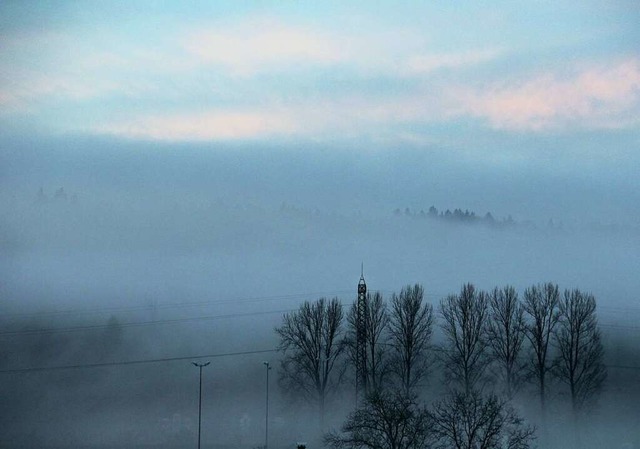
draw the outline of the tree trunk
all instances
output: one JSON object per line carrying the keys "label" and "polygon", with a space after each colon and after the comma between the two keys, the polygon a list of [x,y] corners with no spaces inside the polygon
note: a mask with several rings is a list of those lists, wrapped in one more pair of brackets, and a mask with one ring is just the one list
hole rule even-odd
{"label": "tree trunk", "polygon": [[573,423],[574,445],[575,449],[582,449],[579,425],[579,408],[572,387],[572,409]]}
{"label": "tree trunk", "polygon": [[324,422],[325,418],[325,395],[321,394],[319,398],[319,420],[320,432],[323,433],[325,428]]}
{"label": "tree trunk", "polygon": [[546,402],[545,391],[545,377],[543,374],[540,378],[540,408],[541,430],[540,440],[541,442],[541,447],[547,447],[549,438],[549,434],[547,418]]}

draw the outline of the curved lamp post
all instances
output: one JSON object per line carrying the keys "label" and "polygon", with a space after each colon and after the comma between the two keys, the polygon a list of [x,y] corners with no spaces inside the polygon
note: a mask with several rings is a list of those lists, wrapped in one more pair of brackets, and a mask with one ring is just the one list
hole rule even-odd
{"label": "curved lamp post", "polygon": [[267,449],[268,447],[268,430],[269,408],[269,372],[271,369],[269,362],[266,361],[262,363],[266,366],[266,403],[265,426],[265,443],[264,447]]}
{"label": "curved lamp post", "polygon": [[198,431],[198,449],[200,449],[201,445],[201,420],[202,398],[202,368],[208,366],[211,362],[202,363],[192,362],[193,365],[199,368],[199,408]]}

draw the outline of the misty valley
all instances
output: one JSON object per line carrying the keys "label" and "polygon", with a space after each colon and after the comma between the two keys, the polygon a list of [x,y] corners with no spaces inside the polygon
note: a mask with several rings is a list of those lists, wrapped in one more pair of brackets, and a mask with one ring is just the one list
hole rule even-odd
{"label": "misty valley", "polygon": [[[499,226],[430,218],[405,211],[338,213],[307,209],[287,203],[245,204],[186,197],[167,202],[153,195],[118,201],[112,196],[38,200],[41,194],[10,198],[14,214],[5,216],[1,350],[3,444],[12,447],[184,447],[198,443],[198,371],[191,362],[211,362],[202,369],[201,439],[203,447],[261,447],[265,445],[265,360],[271,369],[268,444],[272,447],[293,447],[301,441],[311,447],[351,447],[371,416],[406,416],[394,425],[417,432],[417,446],[399,440],[396,447],[461,447],[447,434],[446,419],[477,421],[482,435],[482,416],[465,416],[473,409],[494,415],[502,424],[491,445],[511,441],[512,447],[633,447],[638,444],[639,354],[636,343],[640,310],[635,302],[637,255],[627,244],[639,241],[633,230],[580,228],[513,223]],[[560,303],[577,288],[584,298],[594,297],[593,321],[601,346],[602,379],[577,400],[560,371]],[[323,337],[314,351],[333,357],[330,372],[317,371],[324,386],[319,394],[313,378],[299,379],[314,359],[300,361],[298,351],[311,343],[283,339],[287,322],[319,305],[318,298],[334,299],[341,310],[331,350]],[[548,283],[559,286],[552,314],[558,319],[550,334],[543,369],[546,380],[544,414],[541,407],[533,336],[526,331],[535,322],[532,308],[523,313],[524,299],[539,296]],[[368,288],[369,313],[378,310],[380,323],[370,331],[368,368],[357,370],[355,308],[361,264]],[[421,342],[412,348],[413,373],[402,376],[401,308],[412,302],[428,315]],[[479,312],[464,312],[459,299],[466,296],[473,304],[482,303],[475,352],[450,358],[463,325],[455,321]],[[517,338],[505,355],[492,342],[506,337],[493,326],[506,297],[512,299],[512,321],[502,321]],[[464,357],[478,360],[463,385],[459,363]],[[505,356],[514,372],[504,377]],[[307,337],[327,329],[306,329]],[[320,395],[324,405],[320,419],[318,404]]]}

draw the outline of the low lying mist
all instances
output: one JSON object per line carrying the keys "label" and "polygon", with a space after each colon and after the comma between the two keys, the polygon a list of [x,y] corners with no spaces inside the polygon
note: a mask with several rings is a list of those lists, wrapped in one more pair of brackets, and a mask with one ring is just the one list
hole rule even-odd
{"label": "low lying mist", "polygon": [[[626,185],[616,185],[592,197],[579,181],[533,172],[523,178],[483,168],[472,177],[464,176],[469,168],[434,150],[429,157],[405,150],[392,158],[374,155],[367,161],[314,148],[305,158],[291,150],[244,150],[206,152],[203,148],[130,148],[130,143],[92,142],[53,142],[53,152],[41,141],[35,148],[3,150],[4,165],[23,174],[3,176],[0,195],[0,307],[1,445],[9,447],[125,447],[183,447],[193,443],[197,425],[198,371],[190,362],[202,356],[213,363],[203,370],[203,447],[257,447],[263,445],[265,376],[263,361],[270,360],[277,368],[277,338],[273,331],[287,311],[295,310],[304,300],[338,296],[346,306],[354,301],[362,263],[370,291],[379,291],[387,298],[407,284],[421,283],[433,305],[468,281],[483,289],[510,284],[520,291],[533,284],[549,281],[595,294],[609,363],[638,366],[637,351],[640,279],[640,225],[634,220],[609,215],[611,203],[598,209],[603,197],[623,206]],[[629,398],[638,398],[638,370],[611,372],[601,407],[592,420],[618,446],[610,446],[603,435],[591,447],[625,447],[635,412]],[[273,373],[271,433],[279,448],[318,438],[314,407],[294,407],[282,396]],[[478,220],[465,222],[428,217],[429,207],[471,212],[481,219],[489,211],[500,227]],[[346,395],[333,401],[328,425],[338,428],[356,400]],[[521,405],[527,414],[525,394]]]}

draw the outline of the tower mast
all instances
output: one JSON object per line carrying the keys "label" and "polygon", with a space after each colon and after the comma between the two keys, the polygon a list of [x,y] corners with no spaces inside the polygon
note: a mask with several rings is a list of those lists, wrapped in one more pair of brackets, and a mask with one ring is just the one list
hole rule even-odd
{"label": "tower mast", "polygon": [[358,402],[359,394],[362,394],[362,397],[366,397],[368,390],[367,348],[367,322],[368,308],[366,292],[367,294],[367,288],[363,273],[363,263],[361,266],[361,276],[358,283],[357,290],[357,298],[356,309],[357,313],[356,326],[356,402]]}

